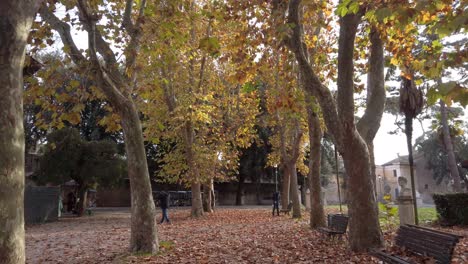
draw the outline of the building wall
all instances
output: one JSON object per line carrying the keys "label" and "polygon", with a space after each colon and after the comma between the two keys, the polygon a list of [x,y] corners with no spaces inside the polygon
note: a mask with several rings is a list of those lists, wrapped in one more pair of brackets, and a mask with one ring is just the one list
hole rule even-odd
{"label": "building wall", "polygon": [[[419,202],[428,203],[433,203],[432,194],[449,192],[450,188],[447,181],[444,181],[439,184],[433,179],[432,171],[426,168],[426,160],[422,154],[416,154],[414,158],[414,170],[416,193]],[[407,162],[400,162],[398,161],[392,164],[380,165],[376,165],[376,183],[377,195],[380,200],[385,192],[385,186],[389,186],[391,189],[392,200],[396,200],[397,194],[402,190],[398,183],[398,177],[405,177],[407,180],[407,188],[411,188],[410,168]]]}
{"label": "building wall", "polygon": [[[390,165],[385,166],[377,165],[376,168],[376,182],[375,180],[376,186],[377,196],[379,200],[382,200],[383,195],[386,194],[386,189],[390,188],[390,193],[393,201],[395,200],[400,191],[400,188],[398,184],[398,177],[402,176],[406,178],[407,173],[409,173],[409,169],[403,168],[399,165],[395,165]],[[408,178],[408,186],[406,187],[410,188],[409,175]]]}
{"label": "building wall", "polygon": [[426,168],[426,164],[427,164],[426,160],[422,154],[415,159],[415,172],[418,180],[416,185],[417,187],[417,191],[421,194],[422,202],[432,204],[433,202],[432,195],[435,193],[445,193],[451,191],[448,180],[443,180],[439,185],[433,177],[432,171]]}

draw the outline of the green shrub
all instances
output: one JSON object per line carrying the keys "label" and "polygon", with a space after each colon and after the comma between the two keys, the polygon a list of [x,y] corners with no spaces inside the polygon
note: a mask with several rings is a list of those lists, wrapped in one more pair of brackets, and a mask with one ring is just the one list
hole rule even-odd
{"label": "green shrub", "polygon": [[456,193],[454,194],[434,194],[433,197],[435,203],[438,216],[441,224],[448,225],[468,225],[468,193]]}

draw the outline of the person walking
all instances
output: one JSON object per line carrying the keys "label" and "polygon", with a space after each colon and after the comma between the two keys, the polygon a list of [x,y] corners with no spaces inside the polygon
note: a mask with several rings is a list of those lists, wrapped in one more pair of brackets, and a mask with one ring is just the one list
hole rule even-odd
{"label": "person walking", "polygon": [[170,197],[168,193],[163,191],[159,196],[159,201],[160,207],[162,210],[162,218],[160,222],[161,225],[164,221],[167,221],[167,223],[171,223],[170,222],[168,215],[168,212]]}
{"label": "person walking", "polygon": [[280,196],[279,192],[275,191],[277,192],[274,192],[273,197],[273,210],[272,214],[274,217],[275,211],[276,209],[278,217],[279,215],[279,204]]}

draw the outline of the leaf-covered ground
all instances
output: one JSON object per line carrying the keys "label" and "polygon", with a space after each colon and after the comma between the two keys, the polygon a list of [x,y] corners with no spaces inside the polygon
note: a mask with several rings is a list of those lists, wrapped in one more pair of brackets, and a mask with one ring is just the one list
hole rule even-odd
{"label": "leaf-covered ground", "polygon": [[[269,209],[259,207],[238,209],[239,208],[220,208],[214,213],[197,220],[190,219],[188,209],[170,210],[171,224],[158,225],[161,252],[155,256],[140,255],[136,256],[127,253],[130,230],[130,216],[128,210],[101,211],[92,216],[80,218],[64,218],[58,222],[28,227],[26,231],[26,241],[27,263],[377,263],[379,262],[365,254],[355,254],[348,251],[346,241],[331,241],[319,233],[308,228],[308,215],[298,221],[286,216],[272,217]],[[468,263],[468,229],[458,228],[446,231],[466,236],[456,248],[453,263]],[[385,234],[388,247],[393,235],[392,231]]]}

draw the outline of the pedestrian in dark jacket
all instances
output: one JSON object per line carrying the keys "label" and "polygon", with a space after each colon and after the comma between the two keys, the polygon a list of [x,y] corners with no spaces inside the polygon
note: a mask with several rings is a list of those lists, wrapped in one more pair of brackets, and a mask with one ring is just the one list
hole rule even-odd
{"label": "pedestrian in dark jacket", "polygon": [[279,204],[280,196],[279,192],[275,191],[277,192],[274,192],[273,197],[273,213],[272,211],[273,217],[276,209],[277,212],[278,217],[279,215]]}
{"label": "pedestrian in dark jacket", "polygon": [[161,225],[165,220],[169,223],[170,223],[170,221],[168,215],[168,210],[169,206],[170,196],[167,192],[162,192],[159,196],[159,201],[160,207],[162,210],[162,218],[160,222]]}

